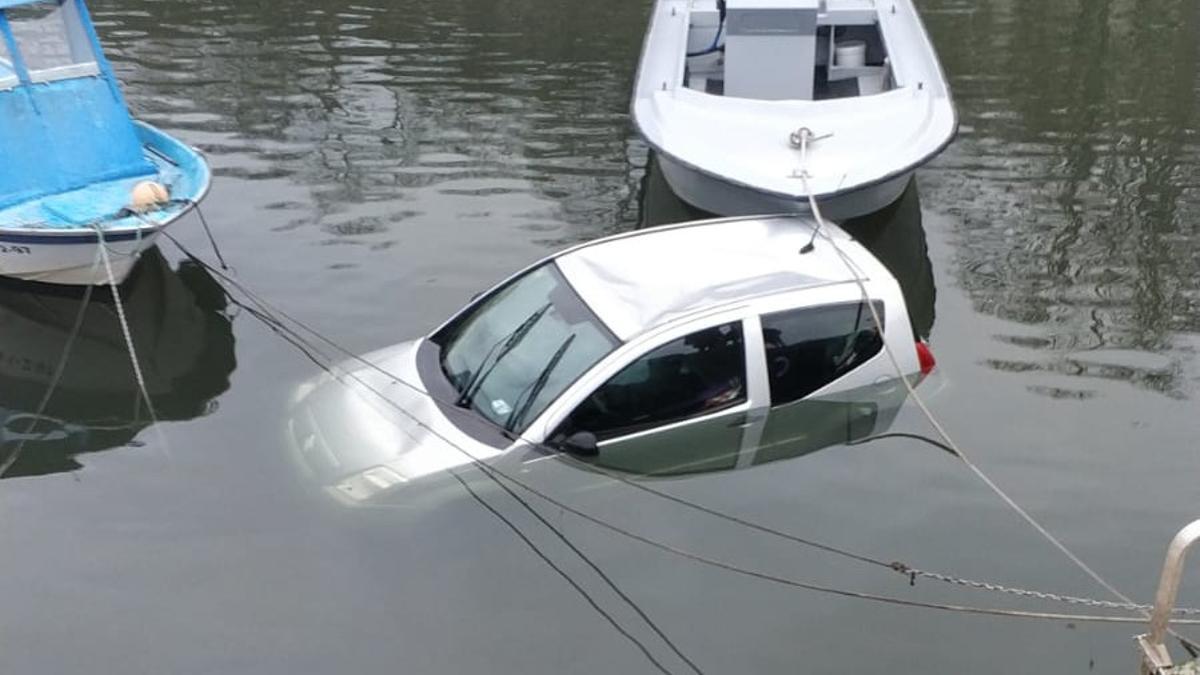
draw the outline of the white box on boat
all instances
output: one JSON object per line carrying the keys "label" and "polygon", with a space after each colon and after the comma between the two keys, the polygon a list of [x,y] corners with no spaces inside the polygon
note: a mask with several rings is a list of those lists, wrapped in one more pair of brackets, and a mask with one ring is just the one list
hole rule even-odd
{"label": "white box on boat", "polygon": [[725,96],[758,99],[812,99],[816,51],[816,29],[820,0],[727,0],[725,51]]}

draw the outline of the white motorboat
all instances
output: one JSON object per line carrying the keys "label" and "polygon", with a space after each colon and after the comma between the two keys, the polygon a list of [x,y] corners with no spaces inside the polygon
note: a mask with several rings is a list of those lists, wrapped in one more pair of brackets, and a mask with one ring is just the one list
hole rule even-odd
{"label": "white motorboat", "polygon": [[701,210],[723,215],[807,212],[810,189],[826,217],[841,219],[872,213],[898,199],[915,171],[945,148],[956,134],[957,118],[948,87],[935,52],[911,0],[657,0],[650,19],[633,96],[632,117],[637,130],[658,155],[665,178],[678,195]]}

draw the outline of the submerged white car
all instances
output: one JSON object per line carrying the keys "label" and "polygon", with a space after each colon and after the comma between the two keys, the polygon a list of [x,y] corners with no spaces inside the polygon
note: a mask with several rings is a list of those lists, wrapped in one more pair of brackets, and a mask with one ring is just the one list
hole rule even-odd
{"label": "submerged white car", "polygon": [[[903,388],[883,347],[885,340],[906,376],[922,377],[935,365],[926,345],[915,339],[899,285],[885,267],[842,230],[826,227],[837,248],[816,233],[808,218],[787,216],[711,220],[628,233],[576,246],[533,264],[480,296],[429,336],[374,352],[340,367],[351,377],[322,376],[299,387],[287,431],[302,466],[318,483],[348,503],[360,503],[392,489],[476,461],[493,462],[516,451],[565,452],[612,468],[670,474],[703,471],[713,460],[712,447],[739,449],[758,447],[768,438],[789,436],[780,426],[789,420],[812,425],[812,401],[856,400],[865,391],[903,400]],[[863,295],[864,288],[884,325],[878,327]]]}

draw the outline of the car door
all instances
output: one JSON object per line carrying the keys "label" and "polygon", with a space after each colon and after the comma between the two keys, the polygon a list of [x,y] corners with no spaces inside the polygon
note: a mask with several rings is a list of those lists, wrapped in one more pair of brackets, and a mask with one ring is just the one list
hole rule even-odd
{"label": "car door", "polygon": [[600,466],[640,475],[663,475],[722,470],[735,467],[746,427],[753,418],[752,410],[764,402],[761,342],[756,321],[738,317],[724,317],[670,332],[630,355],[601,383],[590,388],[547,437],[553,442],[584,430],[597,436],[599,453],[592,461]]}
{"label": "car door", "polygon": [[[801,307],[769,307],[758,317],[764,346],[763,355],[770,398],[769,409],[748,428],[741,466],[756,465],[804,455],[832,445],[838,445],[862,438],[874,432],[882,421],[890,424],[896,405],[887,395],[900,389],[893,383],[865,381],[856,370],[882,353],[882,332],[876,328],[872,312],[860,298],[831,298],[822,303]],[[879,316],[885,316],[883,302],[874,301]],[[846,387],[837,386],[844,381],[851,384]],[[882,406],[887,414],[880,415]]]}

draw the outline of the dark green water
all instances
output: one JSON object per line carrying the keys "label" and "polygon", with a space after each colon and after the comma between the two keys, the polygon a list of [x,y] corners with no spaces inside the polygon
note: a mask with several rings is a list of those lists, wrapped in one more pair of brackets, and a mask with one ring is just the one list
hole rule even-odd
{"label": "dark green water", "polygon": [[[507,529],[465,493],[399,498],[388,508],[349,511],[326,498],[298,470],[283,439],[288,396],[318,369],[244,311],[225,303],[213,279],[167,246],[143,265],[125,293],[161,424],[152,427],[135,394],[110,303],[92,304],[43,432],[0,483],[0,670],[5,673],[654,672],[648,660]],[[903,280],[917,326],[930,335],[941,370],[920,388],[941,419],[984,469],[1105,577],[1138,599],[1150,598],[1168,538],[1200,513],[1200,228],[1200,6],[1190,0],[926,1],[920,7],[951,80],[962,121],[960,137],[895,208],[853,226]],[[204,149],[218,176],[204,210],[241,281],[356,352],[424,334],[477,291],[544,253],[566,244],[684,215],[647,168],[647,152],[631,132],[626,110],[648,3],[512,1],[218,3],[104,0],[92,9],[136,114]],[[548,507],[545,511],[705,673],[895,671],[908,673],[1135,672],[1134,626],[1101,627],[949,615],[791,590],[692,563],[629,541]],[[919,443],[891,440],[818,452],[750,469],[660,481],[655,486],[765,524],[880,557],[970,577],[1081,595],[1103,592],[1010,512],[954,459]],[[1070,611],[902,577],[770,539],[604,481],[558,481],[563,466],[525,478],[588,512],[679,547],[790,578],[919,600]],[[73,322],[80,298],[0,286],[0,405],[6,441],[37,402]],[[672,672],[690,671],[595,573],[511,501],[490,493],[493,502]],[[208,253],[199,223],[188,219],[172,230],[188,247]],[[904,409],[892,430],[929,432],[913,409]],[[1184,579],[1184,602],[1200,605],[1200,573]]]}

